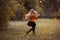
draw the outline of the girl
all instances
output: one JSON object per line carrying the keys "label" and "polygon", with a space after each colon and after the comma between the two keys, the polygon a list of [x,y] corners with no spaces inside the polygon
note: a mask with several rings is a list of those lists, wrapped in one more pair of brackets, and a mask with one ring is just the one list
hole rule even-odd
{"label": "girl", "polygon": [[35,33],[35,29],[36,25],[35,20],[39,18],[38,17],[41,15],[39,14],[34,10],[32,8],[28,14],[27,13],[25,17],[28,21],[27,25],[32,27],[28,32],[27,30],[26,34],[30,33],[32,30],[34,35]]}

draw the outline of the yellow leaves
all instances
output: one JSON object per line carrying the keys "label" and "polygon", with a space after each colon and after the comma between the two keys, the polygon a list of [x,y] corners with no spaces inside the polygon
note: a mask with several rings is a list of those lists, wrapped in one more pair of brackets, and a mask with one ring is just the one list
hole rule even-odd
{"label": "yellow leaves", "polygon": [[0,12],[1,18],[7,18],[7,19],[11,16],[15,16],[14,13],[15,10],[17,6],[13,6],[15,5],[11,6],[10,3],[10,2],[14,2],[14,0],[4,0],[0,1],[2,2],[2,7],[1,5]]}
{"label": "yellow leaves", "polygon": [[21,5],[17,3],[16,4],[14,0],[10,0],[10,3],[9,1],[7,5],[6,3],[6,10],[7,8],[6,14],[8,17],[13,16],[15,16],[15,13],[14,15],[16,8],[17,10],[18,5],[19,6]]}
{"label": "yellow leaves", "polygon": [[57,2],[60,2],[60,0],[57,0]]}
{"label": "yellow leaves", "polygon": [[60,16],[60,7],[58,11],[58,16]]}

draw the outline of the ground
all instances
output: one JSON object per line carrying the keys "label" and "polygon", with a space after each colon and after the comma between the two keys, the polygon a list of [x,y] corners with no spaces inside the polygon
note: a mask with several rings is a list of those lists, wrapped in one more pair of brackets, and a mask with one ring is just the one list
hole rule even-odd
{"label": "ground", "polygon": [[60,19],[38,19],[36,22],[37,26],[36,24],[36,30],[35,28],[36,35],[33,35],[31,31],[31,33],[28,34],[30,35],[26,35],[26,31],[27,31],[32,27],[27,26],[27,21],[10,21],[9,24],[8,29],[4,31],[1,31],[0,34],[0,40],[60,40]]}

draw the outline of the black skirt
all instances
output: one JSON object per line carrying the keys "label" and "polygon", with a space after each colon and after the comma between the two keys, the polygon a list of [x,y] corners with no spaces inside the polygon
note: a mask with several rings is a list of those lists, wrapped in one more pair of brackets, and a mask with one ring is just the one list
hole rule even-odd
{"label": "black skirt", "polygon": [[34,22],[29,21],[27,24],[29,26],[35,27],[36,25],[36,23]]}

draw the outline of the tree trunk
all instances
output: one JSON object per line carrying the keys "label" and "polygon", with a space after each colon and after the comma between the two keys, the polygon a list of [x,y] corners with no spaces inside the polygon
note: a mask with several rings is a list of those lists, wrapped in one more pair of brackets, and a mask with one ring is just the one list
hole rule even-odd
{"label": "tree trunk", "polygon": [[0,14],[0,30],[6,30],[8,25],[8,19],[5,17],[7,16],[3,17],[4,16]]}
{"label": "tree trunk", "polygon": [[11,0],[0,0],[0,30],[4,30],[7,29],[9,18],[9,17],[14,14],[12,14],[13,12],[11,5],[9,5],[9,2],[11,2]]}

